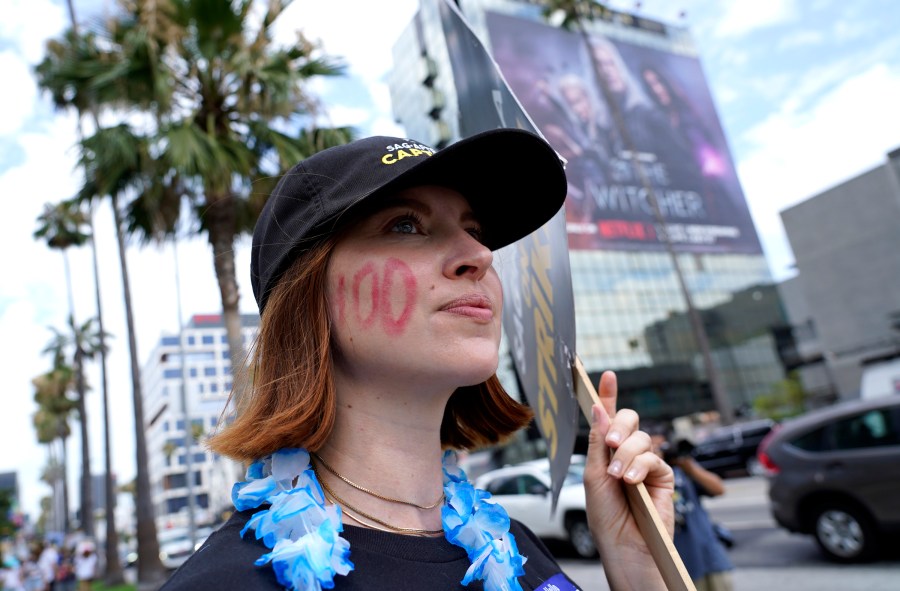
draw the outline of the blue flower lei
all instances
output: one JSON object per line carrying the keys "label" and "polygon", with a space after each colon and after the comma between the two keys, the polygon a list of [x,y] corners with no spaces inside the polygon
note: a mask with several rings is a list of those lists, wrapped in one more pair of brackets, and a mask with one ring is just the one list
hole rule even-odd
{"label": "blue flower lei", "polygon": [[[286,448],[249,465],[245,480],[234,485],[232,497],[235,508],[242,512],[268,504],[270,508],[255,512],[240,533],[242,537],[251,528],[271,551],[255,561],[257,567],[271,563],[279,583],[288,589],[298,591],[332,589],[335,575],[346,575],[355,567],[349,559],[351,545],[339,535],[343,529],[340,506],[325,504],[324,494],[311,466],[309,453],[305,449]],[[474,488],[457,462],[455,452],[446,451],[443,458],[444,504],[441,511],[443,530],[448,541],[465,549],[471,564],[460,584],[467,585],[474,580],[483,580],[485,591],[523,591],[517,578],[523,574],[526,558],[519,554],[514,535],[509,532],[510,522],[507,512],[491,499],[491,493]]]}

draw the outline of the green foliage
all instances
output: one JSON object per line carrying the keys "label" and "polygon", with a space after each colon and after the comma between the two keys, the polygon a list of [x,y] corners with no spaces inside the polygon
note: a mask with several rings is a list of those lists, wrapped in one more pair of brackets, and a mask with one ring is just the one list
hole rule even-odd
{"label": "green foliage", "polygon": [[769,393],[758,397],[754,401],[753,406],[755,411],[759,416],[769,418],[778,421],[800,414],[805,411],[806,394],[796,372],[791,372],[786,379],[776,382]]}
{"label": "green foliage", "polygon": [[12,520],[13,500],[12,495],[12,491],[4,489],[0,489],[0,539],[12,536],[18,528]]}
{"label": "green foliage", "polygon": [[50,248],[64,250],[72,246],[80,246],[86,243],[90,238],[90,234],[85,231],[84,227],[88,222],[87,217],[78,203],[70,200],[54,204],[45,204],[44,212],[38,218],[38,226],[33,235],[36,239],[45,239]]}

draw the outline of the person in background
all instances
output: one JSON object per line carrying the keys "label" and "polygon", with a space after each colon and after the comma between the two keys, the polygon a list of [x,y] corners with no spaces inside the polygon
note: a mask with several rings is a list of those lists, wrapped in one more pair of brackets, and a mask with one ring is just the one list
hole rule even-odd
{"label": "person in background", "polygon": [[92,545],[85,544],[75,555],[74,565],[75,577],[78,582],[78,591],[91,591],[93,581],[96,576],[98,558]]}
{"label": "person in background", "polygon": [[57,591],[55,587],[56,575],[56,570],[60,561],[60,554],[55,545],[50,542],[45,542],[41,547],[38,559],[38,565],[41,571],[46,591]]}
{"label": "person in background", "polygon": [[60,556],[59,564],[56,570],[56,579],[54,584],[53,591],[75,591],[77,583],[74,570],[74,549],[67,549],[62,552]]}
{"label": "person in background", "polygon": [[0,588],[3,591],[25,591],[23,584],[21,563],[12,553],[4,552],[3,557],[2,567],[0,567]]}
{"label": "person in background", "polygon": [[685,440],[673,441],[669,425],[660,425],[650,429],[653,450],[673,468],[675,479],[674,505],[675,509],[675,525],[674,544],[698,591],[733,591],[733,565],[722,542],[716,532],[714,524],[701,501],[702,496],[718,496],[726,493],[722,478],[701,466],[690,454],[691,444]]}
{"label": "person in background", "polygon": [[22,565],[21,576],[24,587],[26,591],[46,591],[47,588],[40,568],[38,563],[40,552],[40,548],[34,548]]}

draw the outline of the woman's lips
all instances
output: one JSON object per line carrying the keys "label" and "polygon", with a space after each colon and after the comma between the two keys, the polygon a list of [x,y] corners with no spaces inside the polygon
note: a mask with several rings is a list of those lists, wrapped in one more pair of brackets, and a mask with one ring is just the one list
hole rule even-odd
{"label": "woman's lips", "polygon": [[488,297],[478,294],[471,294],[456,299],[441,307],[442,311],[469,317],[480,320],[488,321],[493,318],[493,309],[491,301]]}

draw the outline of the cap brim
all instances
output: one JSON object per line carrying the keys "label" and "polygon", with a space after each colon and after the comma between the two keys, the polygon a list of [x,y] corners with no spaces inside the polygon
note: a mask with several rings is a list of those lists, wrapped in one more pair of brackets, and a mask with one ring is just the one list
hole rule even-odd
{"label": "cap brim", "polygon": [[493,250],[499,249],[524,237],[541,227],[557,213],[565,202],[567,187],[563,164],[558,154],[540,137],[526,130],[502,128],[480,133],[458,141],[439,151],[359,200],[368,204],[375,198],[392,194],[409,187],[426,184],[448,187],[461,193],[469,202],[477,218],[485,230],[484,243]]}

